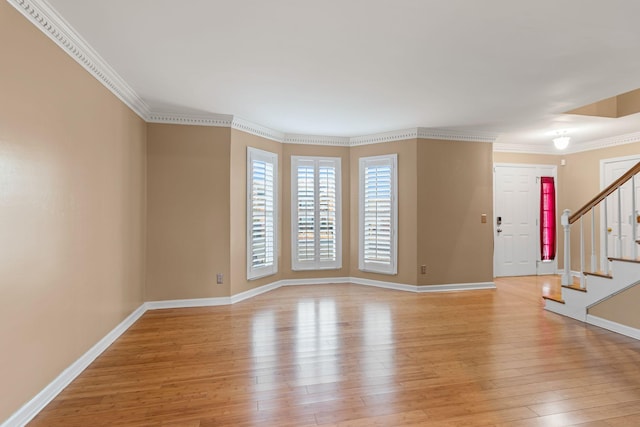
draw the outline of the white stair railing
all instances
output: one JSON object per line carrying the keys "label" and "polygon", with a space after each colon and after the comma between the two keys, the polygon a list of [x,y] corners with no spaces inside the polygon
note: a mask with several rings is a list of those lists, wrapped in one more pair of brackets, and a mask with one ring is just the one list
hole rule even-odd
{"label": "white stair railing", "polygon": [[564,232],[564,268],[562,276],[562,285],[568,286],[573,284],[571,265],[571,225],[579,220],[580,234],[580,286],[583,290],[586,286],[585,273],[585,237],[583,219],[587,212],[591,212],[591,254],[590,265],[592,272],[596,273],[598,264],[598,246],[596,242],[596,207],[601,206],[604,230],[601,234],[600,245],[602,249],[600,263],[602,271],[605,275],[609,275],[609,243],[608,208],[609,196],[615,193],[617,197],[617,240],[615,244],[616,258],[625,256],[622,243],[623,230],[622,195],[621,186],[631,181],[631,213],[629,221],[631,228],[631,256],[636,260],[638,255],[638,224],[640,216],[637,210],[636,189],[636,176],[640,171],[640,161],[635,166],[602,191],[589,202],[572,215],[569,209],[565,209],[561,217],[561,222]]}

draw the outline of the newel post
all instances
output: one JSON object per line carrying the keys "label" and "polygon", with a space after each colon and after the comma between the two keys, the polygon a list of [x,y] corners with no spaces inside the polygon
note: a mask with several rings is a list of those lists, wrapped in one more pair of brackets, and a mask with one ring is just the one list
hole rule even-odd
{"label": "newel post", "polygon": [[565,208],[561,217],[561,224],[564,229],[564,272],[562,276],[562,285],[569,285],[573,283],[571,275],[571,268],[570,264],[571,262],[570,247],[571,243],[570,238],[570,226],[569,222],[570,210]]}

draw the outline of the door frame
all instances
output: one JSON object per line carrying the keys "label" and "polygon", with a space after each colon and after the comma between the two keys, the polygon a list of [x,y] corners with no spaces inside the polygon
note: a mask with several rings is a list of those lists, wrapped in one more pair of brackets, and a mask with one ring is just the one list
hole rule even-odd
{"label": "door frame", "polygon": [[[561,211],[558,205],[558,201],[559,185],[558,180],[557,165],[547,164],[513,163],[499,162],[494,162],[492,178],[493,182],[493,208],[494,216],[491,220],[492,224],[493,238],[493,269],[495,278],[496,266],[496,230],[497,226],[495,221],[496,213],[496,167],[510,167],[531,169],[535,169],[538,174],[538,179],[537,206],[540,206],[539,176],[543,176],[541,170],[547,170],[552,171],[555,186],[556,226],[556,257],[551,261],[547,261],[543,262],[540,258],[540,238],[536,239],[536,275],[553,275],[558,274],[558,259],[559,237],[561,229],[560,224],[560,219]],[[539,208],[536,212],[536,225],[539,230],[540,216]],[[550,176],[545,174],[544,176]]]}
{"label": "door frame", "polygon": [[[640,162],[640,154],[636,155],[630,155],[618,157],[603,159],[600,160],[600,175],[599,179],[600,183],[600,192],[609,184],[605,182],[605,169],[606,165],[618,162],[633,160]],[[605,251],[604,239],[607,239],[605,219],[604,211],[604,204],[601,204],[600,209],[600,257],[598,264],[600,267],[601,271],[606,271],[604,264],[607,259],[607,255]]]}

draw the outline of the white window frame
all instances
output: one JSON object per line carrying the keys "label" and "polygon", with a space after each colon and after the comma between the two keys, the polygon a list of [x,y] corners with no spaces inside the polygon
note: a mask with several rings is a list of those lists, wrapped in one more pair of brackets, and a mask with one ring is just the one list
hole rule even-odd
{"label": "white window frame", "polygon": [[[397,275],[397,240],[398,218],[397,161],[397,154],[368,157],[363,157],[359,159],[359,265],[359,270],[369,272],[393,275]],[[390,262],[386,263],[365,259],[365,232],[364,228],[365,224],[365,172],[368,167],[379,166],[386,166],[390,166],[391,188],[391,198],[390,205],[391,209],[390,240]]]}
{"label": "white window frame", "polygon": [[[257,149],[249,146],[247,149],[247,249],[247,279],[250,280],[256,279],[277,273],[278,269],[278,182],[278,154]],[[273,206],[272,217],[273,237],[271,244],[272,257],[271,262],[261,266],[254,267],[252,262],[254,245],[252,232],[253,214],[253,208],[254,200],[252,196],[254,187],[253,172],[253,161],[261,161],[272,165],[273,169],[273,195],[272,200]]]}
{"label": "white window frame", "polygon": [[[342,184],[341,177],[341,158],[337,157],[291,156],[291,240],[292,270],[311,270],[338,269],[342,268],[342,217],[341,188]],[[313,260],[301,261],[298,252],[298,197],[299,193],[298,186],[298,167],[302,164],[313,164],[314,178],[314,210],[315,256]],[[336,259],[332,261],[320,260],[320,233],[319,172],[320,164],[332,164],[336,172],[335,206],[336,224],[335,231]]]}

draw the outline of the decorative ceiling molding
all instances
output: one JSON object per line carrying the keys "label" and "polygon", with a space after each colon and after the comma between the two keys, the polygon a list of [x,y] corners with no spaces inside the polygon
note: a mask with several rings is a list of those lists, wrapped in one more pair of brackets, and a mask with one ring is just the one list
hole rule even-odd
{"label": "decorative ceiling molding", "polygon": [[279,142],[284,142],[285,138],[285,134],[263,126],[256,124],[244,119],[234,116],[233,121],[231,127],[238,130],[261,137],[273,140]]}
{"label": "decorative ceiling molding", "polygon": [[583,143],[581,143],[577,146],[574,145],[569,151],[569,153],[575,153],[600,149],[621,145],[629,144],[631,143],[640,142],[640,132],[636,132],[634,133],[626,134]]}
{"label": "decorative ceiling molding", "polygon": [[144,120],[148,118],[150,111],[148,106],[136,93],[100,56],[45,0],[6,0],[16,9],[65,51],[123,102]]}
{"label": "decorative ceiling molding", "polygon": [[283,142],[289,144],[298,144],[319,145],[342,146],[350,146],[350,138],[346,137],[318,136],[310,135],[290,134],[286,134]]}
{"label": "decorative ceiling molding", "polygon": [[553,148],[552,142],[550,141],[548,146],[536,144],[507,143],[493,142],[493,151],[496,152],[517,153],[526,154],[550,154],[554,155],[563,154],[567,153],[569,151],[563,151],[562,153],[557,150]]}
{"label": "decorative ceiling molding", "polygon": [[465,131],[449,129],[429,128],[423,128],[421,127],[417,129],[418,138],[425,139],[450,140],[459,141],[494,143],[499,135],[495,133],[475,131]]}
{"label": "decorative ceiling molding", "polygon": [[146,103],[72,27],[44,0],[6,0],[16,9],[52,40],[146,122],[228,127],[283,143],[346,146],[354,146],[420,138],[429,139],[484,142],[493,143],[493,151],[502,152],[548,154],[568,154],[604,148],[636,142],[640,142],[640,132],[577,144],[562,152],[555,150],[551,144],[543,146],[536,144],[504,143],[495,142],[499,135],[493,133],[431,128],[414,128],[365,136],[343,137],[286,134],[231,115],[216,114],[194,115],[153,112]]}
{"label": "decorative ceiling molding", "polygon": [[570,145],[568,149],[560,151],[555,149],[551,140],[548,145],[512,143],[501,143],[495,142],[493,145],[493,152],[499,152],[533,154],[564,155],[607,148],[615,146],[633,143],[640,142],[640,132],[633,133],[622,135]]}
{"label": "decorative ceiling molding", "polygon": [[372,144],[412,139],[416,139],[418,136],[418,128],[410,128],[412,129],[407,129],[370,135],[360,136],[350,138],[350,146],[355,146]]}
{"label": "decorative ceiling molding", "polygon": [[197,125],[204,126],[227,127],[231,127],[234,119],[232,115],[213,114],[209,115],[191,115],[154,113],[150,113],[147,119],[147,122],[154,123],[179,124],[184,125]]}

